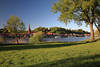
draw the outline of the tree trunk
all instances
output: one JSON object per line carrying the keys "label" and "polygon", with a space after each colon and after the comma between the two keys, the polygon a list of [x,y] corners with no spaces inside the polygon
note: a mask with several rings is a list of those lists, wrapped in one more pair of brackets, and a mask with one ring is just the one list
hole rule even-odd
{"label": "tree trunk", "polygon": [[94,32],[93,27],[93,23],[89,23],[90,30],[91,36],[91,40],[94,40]]}
{"label": "tree trunk", "polygon": [[99,33],[100,33],[100,29],[99,26],[96,25],[96,23],[94,23]]}

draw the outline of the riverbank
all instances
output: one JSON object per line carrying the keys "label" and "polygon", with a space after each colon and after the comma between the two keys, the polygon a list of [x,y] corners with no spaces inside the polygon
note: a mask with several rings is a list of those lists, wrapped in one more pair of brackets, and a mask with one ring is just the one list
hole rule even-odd
{"label": "riverbank", "polygon": [[[54,38],[43,38],[43,42],[69,42],[82,41],[89,39],[91,38],[89,37],[62,37],[56,38],[52,37]],[[29,38],[19,39],[11,39],[7,38],[9,39],[6,38],[3,43],[4,44],[12,44],[10,43],[14,44],[15,43],[16,44],[18,40],[18,43],[29,43]]]}
{"label": "riverbank", "polygon": [[47,42],[36,45],[29,44],[15,45],[3,45],[1,46],[0,44],[0,67],[99,67],[100,65],[100,40],[95,40],[97,41],[89,41],[73,42]]}

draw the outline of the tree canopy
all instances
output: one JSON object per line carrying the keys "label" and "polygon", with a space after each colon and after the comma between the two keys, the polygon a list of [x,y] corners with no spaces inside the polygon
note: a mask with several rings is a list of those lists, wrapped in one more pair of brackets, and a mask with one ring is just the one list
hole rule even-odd
{"label": "tree canopy", "polygon": [[44,33],[48,32],[48,28],[42,27],[38,27],[34,29],[33,32],[41,32],[39,31],[44,32],[46,32]]}
{"label": "tree canopy", "polygon": [[60,12],[59,20],[62,21],[67,24],[69,22],[72,20],[73,20],[78,24],[83,24],[80,22],[84,22],[83,21],[87,24],[89,24],[91,33],[91,40],[94,40],[94,36],[93,25],[96,21],[97,20],[98,20],[97,16],[97,12],[96,11],[98,10],[95,10],[99,7],[97,6],[100,6],[99,4],[99,0],[58,0],[55,4],[54,2],[52,8],[52,12],[56,13],[59,12]]}
{"label": "tree canopy", "polygon": [[51,27],[50,30],[51,34],[52,33],[64,34],[66,33],[66,29],[59,27]]}
{"label": "tree canopy", "polygon": [[89,21],[91,21],[92,24],[92,19],[94,18],[90,18],[96,14],[93,14],[96,9],[93,9],[99,6],[98,1],[99,0],[59,0],[55,3],[53,3],[52,9],[52,13],[53,11],[55,13],[60,12],[59,20],[62,21],[64,21],[66,23],[69,21],[74,19],[74,20],[79,22],[80,21],[85,21],[87,23]]}
{"label": "tree canopy", "polygon": [[69,33],[75,34],[73,33],[78,34],[83,34],[90,33],[81,29],[75,30],[67,29],[60,27],[52,27],[48,28],[42,27],[38,27],[36,28],[32,31],[37,32],[43,32],[47,33],[47,32],[59,34],[71,34]]}
{"label": "tree canopy", "polygon": [[20,32],[25,31],[25,25],[24,24],[19,17],[11,15],[7,22],[7,25],[6,26],[8,30],[8,32],[15,33],[16,33]]}

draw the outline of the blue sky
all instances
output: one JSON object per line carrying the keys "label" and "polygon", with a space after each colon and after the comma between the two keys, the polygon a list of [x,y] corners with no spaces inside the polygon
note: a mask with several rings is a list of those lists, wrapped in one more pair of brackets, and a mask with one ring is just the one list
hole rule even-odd
{"label": "blue sky", "polygon": [[10,15],[12,15],[20,17],[23,22],[25,23],[26,27],[27,28],[28,28],[28,24],[32,25],[31,26],[31,29],[33,29],[39,26],[46,27],[54,27],[54,26],[67,28],[68,29],[81,29],[81,28],[87,31],[89,31],[89,27],[85,27],[85,24],[84,24],[81,26],[80,27],[73,23],[73,22],[70,24],[67,25],[67,27],[64,23],[57,20],[59,16],[59,14],[55,14],[51,12],[51,9],[52,3],[58,1],[56,0],[0,0],[0,28],[4,26],[2,25],[7,23],[5,22],[8,20]]}

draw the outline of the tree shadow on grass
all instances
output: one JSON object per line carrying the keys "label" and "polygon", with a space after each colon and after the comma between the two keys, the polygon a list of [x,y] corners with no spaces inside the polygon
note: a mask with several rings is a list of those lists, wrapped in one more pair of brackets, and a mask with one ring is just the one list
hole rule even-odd
{"label": "tree shadow on grass", "polygon": [[[83,57],[71,58],[61,60],[50,62],[37,64],[35,65],[25,66],[28,67],[100,67],[100,59],[100,55],[95,55],[93,56],[87,56]],[[98,58],[99,60],[97,60]]]}
{"label": "tree shadow on grass", "polygon": [[33,49],[46,48],[54,48],[68,46],[77,45],[89,43],[92,43],[88,41],[86,42],[74,42],[66,43],[68,42],[62,43],[61,42],[59,43],[60,42],[56,43],[51,44],[53,43],[46,43],[39,45],[41,44],[37,45],[33,45],[28,43],[26,44],[21,44],[23,43],[19,44],[0,44],[0,51],[4,51],[13,50],[18,50],[29,49]]}

